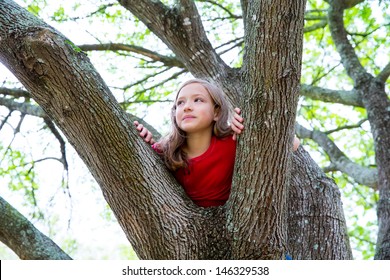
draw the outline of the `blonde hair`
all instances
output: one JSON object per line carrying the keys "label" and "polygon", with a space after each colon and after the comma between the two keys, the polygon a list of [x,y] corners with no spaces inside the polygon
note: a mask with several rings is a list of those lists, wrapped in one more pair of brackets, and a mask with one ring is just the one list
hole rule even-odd
{"label": "blonde hair", "polygon": [[186,133],[178,127],[175,116],[176,112],[176,100],[182,88],[190,84],[197,83],[202,85],[206,89],[214,103],[218,118],[214,122],[213,131],[213,135],[219,138],[222,138],[232,134],[232,131],[229,123],[231,115],[231,111],[223,91],[217,86],[205,80],[199,79],[191,79],[182,84],[177,91],[175,102],[171,110],[171,131],[157,143],[157,147],[161,152],[164,159],[165,163],[170,170],[176,170],[182,167],[187,167],[187,156],[182,148],[186,141]]}

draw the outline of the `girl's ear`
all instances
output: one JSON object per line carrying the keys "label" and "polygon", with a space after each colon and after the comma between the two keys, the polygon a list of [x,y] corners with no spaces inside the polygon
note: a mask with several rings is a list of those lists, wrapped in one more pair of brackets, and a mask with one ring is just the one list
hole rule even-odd
{"label": "girl's ear", "polygon": [[219,118],[220,110],[220,106],[216,104],[214,107],[214,119],[212,120],[217,121]]}

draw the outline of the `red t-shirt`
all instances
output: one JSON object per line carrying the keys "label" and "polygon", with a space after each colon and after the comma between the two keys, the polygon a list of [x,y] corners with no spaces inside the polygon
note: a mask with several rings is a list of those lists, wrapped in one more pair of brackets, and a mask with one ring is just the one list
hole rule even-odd
{"label": "red t-shirt", "polygon": [[235,161],[236,149],[236,141],[232,140],[232,136],[221,138],[212,137],[210,145],[207,151],[200,156],[190,159],[188,169],[180,168],[173,174],[177,180],[183,187],[189,197],[199,206],[204,207],[219,206],[224,204],[229,198]]}

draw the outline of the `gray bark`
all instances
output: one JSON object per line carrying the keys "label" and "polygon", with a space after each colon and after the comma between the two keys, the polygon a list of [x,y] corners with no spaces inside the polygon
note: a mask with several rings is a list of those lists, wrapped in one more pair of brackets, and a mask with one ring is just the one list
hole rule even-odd
{"label": "gray bark", "polygon": [[[305,1],[294,1],[294,3],[283,1],[270,2],[264,1],[249,1],[247,8],[248,13],[244,20],[246,28],[245,41],[245,52],[242,69],[242,79],[245,83],[241,105],[246,126],[245,133],[240,141],[237,152],[240,156],[236,160],[235,178],[232,189],[228,219],[228,226],[232,233],[233,239],[233,258],[282,259],[288,250],[287,245],[287,225],[286,221],[288,188],[290,181],[292,140],[293,134],[301,71],[303,32],[303,16],[305,8]],[[255,69],[268,69],[265,71],[255,71]],[[241,204],[241,208],[233,207]],[[242,210],[252,208],[247,212]]]}
{"label": "gray bark", "polygon": [[[292,170],[291,185],[289,189],[288,218],[288,241],[290,252],[295,259],[303,259],[307,260],[316,259],[326,260],[333,259],[352,259],[351,249],[348,241],[348,237],[339,189],[331,179],[327,177],[315,163],[309,164],[312,160],[306,151],[301,147],[294,154],[294,162]],[[334,246],[334,243],[339,244],[339,246]],[[333,231],[338,232],[335,235]]]}

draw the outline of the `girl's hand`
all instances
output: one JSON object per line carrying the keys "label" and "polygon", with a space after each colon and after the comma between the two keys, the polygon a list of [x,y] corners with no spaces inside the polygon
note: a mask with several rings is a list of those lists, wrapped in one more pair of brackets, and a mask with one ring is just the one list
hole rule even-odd
{"label": "girl's hand", "polygon": [[242,124],[244,120],[240,115],[241,111],[239,108],[235,108],[234,110],[234,114],[233,119],[231,125],[231,127],[233,131],[233,140],[235,140],[237,139],[237,135],[241,134],[244,128],[244,125]]}
{"label": "girl's hand", "polygon": [[293,151],[296,151],[298,148],[300,144],[300,140],[295,136],[294,135],[293,147]]}
{"label": "girl's hand", "polygon": [[140,133],[139,134],[143,139],[146,143],[150,143],[152,146],[155,142],[155,141],[151,132],[141,124],[137,121],[134,121],[134,124],[136,128]]}

